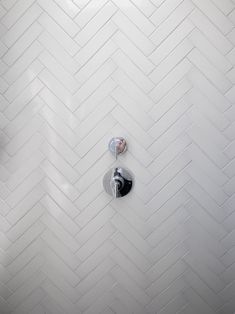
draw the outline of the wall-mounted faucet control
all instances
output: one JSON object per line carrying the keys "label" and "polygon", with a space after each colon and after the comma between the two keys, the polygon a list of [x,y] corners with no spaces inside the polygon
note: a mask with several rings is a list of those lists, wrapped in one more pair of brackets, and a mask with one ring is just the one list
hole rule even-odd
{"label": "wall-mounted faucet control", "polygon": [[127,148],[126,140],[124,138],[120,137],[115,137],[111,139],[109,143],[109,149],[110,151],[115,157],[117,160],[117,156],[125,152]]}
{"label": "wall-mounted faucet control", "polygon": [[119,167],[115,167],[107,172],[104,177],[103,180],[103,185],[106,192],[110,195],[116,198],[119,198],[124,196],[128,194],[132,188],[133,182],[132,176],[128,170],[124,168]]}

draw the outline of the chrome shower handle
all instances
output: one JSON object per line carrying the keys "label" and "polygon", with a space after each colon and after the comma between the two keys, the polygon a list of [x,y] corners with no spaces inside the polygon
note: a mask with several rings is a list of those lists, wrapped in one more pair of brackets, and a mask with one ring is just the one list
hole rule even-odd
{"label": "chrome shower handle", "polygon": [[116,160],[117,158],[117,156],[125,152],[127,148],[126,140],[124,138],[120,137],[115,137],[111,139],[109,143],[109,150],[115,157]]}
{"label": "chrome shower handle", "polygon": [[129,193],[132,187],[133,183],[133,181],[132,176],[128,170],[120,167],[116,167],[108,171],[105,175],[103,179],[103,184],[104,188],[107,193],[115,198],[119,198],[124,196]]}

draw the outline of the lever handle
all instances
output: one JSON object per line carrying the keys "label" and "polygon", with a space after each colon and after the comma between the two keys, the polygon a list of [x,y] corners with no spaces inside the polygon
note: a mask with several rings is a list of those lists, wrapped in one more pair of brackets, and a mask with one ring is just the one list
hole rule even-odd
{"label": "lever handle", "polygon": [[110,195],[116,198],[119,198],[124,196],[128,194],[130,191],[132,187],[133,183],[132,175],[130,174],[128,170],[120,167],[116,167],[108,171],[105,175],[103,181],[103,185],[106,192]]}

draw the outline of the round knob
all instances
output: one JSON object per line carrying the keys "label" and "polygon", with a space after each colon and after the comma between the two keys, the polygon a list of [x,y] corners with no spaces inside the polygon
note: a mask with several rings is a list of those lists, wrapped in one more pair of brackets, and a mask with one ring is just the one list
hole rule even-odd
{"label": "round knob", "polygon": [[112,138],[109,143],[109,149],[112,154],[117,158],[118,155],[123,153],[125,152],[127,147],[126,140],[124,138],[120,137],[114,137],[116,138]]}

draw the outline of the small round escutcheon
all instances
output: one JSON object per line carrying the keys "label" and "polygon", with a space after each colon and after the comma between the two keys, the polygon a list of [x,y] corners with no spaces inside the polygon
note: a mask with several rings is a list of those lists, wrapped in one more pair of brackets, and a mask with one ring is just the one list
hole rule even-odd
{"label": "small round escutcheon", "polygon": [[111,139],[109,143],[109,149],[112,154],[117,158],[117,156],[125,152],[127,148],[127,144],[125,139],[121,137],[115,137]]}

